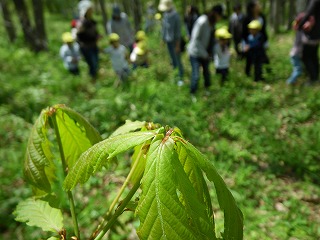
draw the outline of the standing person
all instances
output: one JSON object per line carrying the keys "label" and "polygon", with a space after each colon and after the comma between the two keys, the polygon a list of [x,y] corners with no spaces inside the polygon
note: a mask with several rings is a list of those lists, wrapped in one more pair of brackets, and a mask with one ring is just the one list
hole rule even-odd
{"label": "standing person", "polygon": [[303,29],[310,16],[314,16],[315,20],[315,24],[306,35],[314,44],[304,44],[303,49],[303,60],[307,71],[309,75],[309,81],[306,85],[311,85],[315,83],[319,82],[319,58],[318,51],[319,53],[320,31],[320,0],[310,0],[305,11],[305,15],[299,23],[298,25],[299,29]]}
{"label": "standing person", "polygon": [[231,55],[229,47],[230,43],[229,42],[232,37],[231,33],[226,29],[224,28],[220,28],[215,31],[215,35],[217,40],[217,42],[214,47],[214,62],[216,70],[216,74],[221,75],[221,85],[225,85],[224,84],[227,79],[229,71],[230,59]]}
{"label": "standing person", "polygon": [[110,57],[112,64],[113,69],[119,78],[120,82],[125,82],[128,77],[130,72],[129,68],[128,59],[129,55],[128,50],[125,46],[120,44],[120,39],[119,35],[115,33],[111,33],[109,36],[109,40],[110,46],[105,49],[104,52],[108,54]]}
{"label": "standing person", "polygon": [[238,58],[242,59],[242,54],[240,49],[239,46],[241,42],[242,36],[243,25],[244,15],[242,12],[242,8],[241,4],[236,4],[233,9],[234,11],[231,16],[229,20],[229,30],[233,37],[233,39],[234,47],[237,53]]}
{"label": "standing person", "polygon": [[127,14],[123,12],[121,12],[120,8],[116,3],[114,6],[113,4],[112,14],[112,18],[107,24],[107,30],[109,34],[114,33],[118,34],[120,38],[120,44],[121,44],[128,48],[131,52],[133,48],[134,38],[134,32],[129,21]]}
{"label": "standing person", "polygon": [[[262,12],[261,7],[259,1],[255,0],[251,0],[247,5],[247,14],[244,19],[243,21],[243,25],[242,38],[244,44],[242,45],[248,45],[248,36],[250,35],[250,31],[248,27],[249,23],[254,20],[255,20],[259,21],[261,25],[260,34],[262,34],[262,39],[264,39],[264,41],[263,45],[266,51],[268,47],[268,36],[266,30],[266,19]],[[264,50],[264,55],[262,58],[262,64],[269,64],[269,59],[265,51]],[[267,68],[267,71],[270,71],[270,68]]]}
{"label": "standing person", "polygon": [[305,46],[315,45],[318,43],[314,43],[311,39],[310,41],[306,36],[306,33],[310,32],[310,31],[313,27],[315,23],[315,19],[314,16],[310,16],[308,21],[306,21],[302,27],[303,30],[300,30],[298,26],[302,18],[304,17],[305,13],[300,13],[295,20],[293,25],[293,29],[296,30],[295,39],[294,44],[290,52],[290,56],[291,62],[293,66],[293,71],[290,77],[288,78],[287,83],[288,85],[296,83],[297,79],[302,73],[302,65],[303,59],[306,64],[309,63],[304,59],[308,59],[308,57],[303,58],[303,50]]}
{"label": "standing person", "polygon": [[181,60],[181,51],[180,47],[181,41],[181,22],[180,17],[174,7],[172,0],[161,0],[158,7],[159,11],[163,12],[162,29],[162,40],[166,43],[173,67],[174,69],[178,68],[179,72],[179,79],[177,84],[179,86],[183,85],[183,79],[184,71],[183,66]]}
{"label": "standing person", "polygon": [[190,39],[192,31],[194,24],[198,18],[200,16],[199,11],[197,7],[192,5],[188,5],[190,6],[187,6],[186,13],[184,17],[184,22],[186,26],[187,33],[188,39]]}
{"label": "standing person", "polygon": [[248,25],[249,33],[248,37],[247,44],[244,49],[247,54],[246,71],[247,76],[251,76],[250,75],[251,66],[254,65],[254,81],[258,81],[263,80],[262,75],[262,65],[264,60],[265,52],[264,44],[265,42],[265,35],[261,32],[262,26],[259,20],[252,20]]}
{"label": "standing person", "polygon": [[63,33],[62,38],[64,44],[61,47],[59,52],[64,64],[64,67],[71,73],[75,75],[79,75],[80,73],[78,63],[79,65],[80,55],[80,48],[78,43],[74,42],[74,38],[70,32],[65,32],[67,33]]}
{"label": "standing person", "polygon": [[200,76],[200,65],[203,70],[204,84],[207,91],[211,84],[209,66],[210,60],[212,57],[213,45],[214,37],[213,33],[216,22],[220,20],[222,16],[222,9],[221,5],[215,5],[211,10],[204,14],[199,17],[195,23],[193,28],[190,41],[188,47],[188,52],[192,69],[191,79],[191,83],[190,92],[192,96],[192,100],[196,100],[194,95],[198,88],[198,83]]}
{"label": "standing person", "polygon": [[97,43],[100,36],[97,29],[97,24],[95,20],[93,20],[93,10],[92,5],[90,1],[83,1],[86,2],[82,4],[82,8],[80,12],[80,18],[78,27],[77,32],[77,39],[79,43],[81,52],[85,60],[89,67],[89,73],[93,81],[95,81],[97,77],[99,60],[98,53],[98,48]]}

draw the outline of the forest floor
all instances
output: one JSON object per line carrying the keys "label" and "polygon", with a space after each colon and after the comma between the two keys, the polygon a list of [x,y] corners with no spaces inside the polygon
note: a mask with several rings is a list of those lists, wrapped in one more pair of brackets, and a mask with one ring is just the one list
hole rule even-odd
{"label": "forest floor", "polygon": [[[244,239],[303,240],[320,239],[320,156],[320,86],[303,87],[304,75],[296,87],[288,87],[285,82],[292,70],[288,54],[293,41],[292,32],[271,37],[268,53],[271,60],[271,72],[265,74],[266,81],[257,83],[244,75],[244,61],[232,59],[229,80],[224,86],[220,86],[217,76],[212,75],[212,85],[209,96],[205,95],[202,78],[196,102],[192,102],[189,93],[190,65],[187,55],[183,53],[183,61],[186,71],[183,87],[177,87],[175,75],[170,65],[165,46],[160,44],[159,36],[156,32],[149,37],[149,45],[151,63],[149,69],[138,69],[133,72],[126,86],[114,87],[116,77],[107,56],[101,54],[100,75],[96,83],[92,83],[87,75],[87,66],[81,61],[81,75],[77,77],[69,75],[64,69],[58,54],[62,30],[69,28],[69,22],[57,16],[50,16],[48,27],[50,51],[34,54],[24,47],[21,35],[15,44],[9,44],[4,37],[0,38],[0,126],[0,181],[1,185],[0,198],[0,239],[35,239],[46,238],[39,231],[14,221],[12,213],[17,203],[31,194],[31,188],[23,181],[22,166],[28,137],[33,123],[43,108],[59,103],[63,103],[84,115],[99,131],[105,139],[127,119],[152,121],[163,125],[178,126],[188,140],[199,148],[210,159],[227,183],[244,215]],[[80,200],[81,204],[77,207],[80,212],[80,227],[89,226],[102,214],[103,206],[110,201],[106,197],[111,196],[123,181],[128,171],[128,162],[119,160],[117,167],[109,171],[100,173],[82,188],[77,188],[76,200]],[[122,217],[123,227],[109,235],[110,239],[134,239],[131,227],[139,224],[131,214]],[[217,229],[222,229],[221,213],[217,212]],[[107,46],[107,38],[105,36],[100,42],[101,49]],[[214,198],[215,193],[212,185],[211,193]],[[0,32],[1,36],[5,35],[1,27]],[[214,74],[213,63],[210,68]]]}

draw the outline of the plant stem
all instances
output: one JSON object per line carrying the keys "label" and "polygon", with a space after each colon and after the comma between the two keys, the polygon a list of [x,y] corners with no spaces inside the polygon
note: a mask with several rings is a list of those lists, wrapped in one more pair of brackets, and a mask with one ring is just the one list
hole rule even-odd
{"label": "plant stem", "polygon": [[[65,178],[67,175],[67,165],[64,154],[63,147],[59,130],[56,118],[56,114],[55,114],[51,116],[51,117],[53,124],[59,149],[62,165],[63,170]],[[74,200],[73,195],[71,191],[67,191],[68,200],[69,200],[71,214],[74,227],[74,233],[76,236],[78,240],[80,240],[80,233],[77,220],[77,216],[76,216]]]}
{"label": "plant stem", "polygon": [[102,221],[97,228],[93,233],[90,239],[94,239],[96,235],[97,234],[98,234],[106,220],[108,220],[109,217],[113,209],[119,200],[121,196],[128,184],[138,164],[140,158],[143,153],[142,148],[143,150],[144,145],[143,145],[130,171],[122,186],[117,195],[114,199],[109,208],[108,212],[103,216],[103,220]]}
{"label": "plant stem", "polygon": [[114,214],[108,222],[103,228],[101,232],[99,234],[95,239],[95,240],[99,240],[102,239],[102,238],[113,225],[116,221],[118,217],[122,214],[125,208],[136,192],[140,186],[140,181],[142,177],[142,173],[139,179],[135,184],[126,197],[121,203],[118,207]]}

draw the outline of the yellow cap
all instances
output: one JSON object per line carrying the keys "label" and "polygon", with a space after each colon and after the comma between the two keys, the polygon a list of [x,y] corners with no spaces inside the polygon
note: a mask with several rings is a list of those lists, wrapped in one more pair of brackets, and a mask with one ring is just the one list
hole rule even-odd
{"label": "yellow cap", "polygon": [[137,55],[144,55],[146,52],[146,45],[144,41],[140,42],[139,42],[135,48],[137,50],[135,50]]}
{"label": "yellow cap", "polygon": [[74,41],[74,40],[71,33],[70,32],[66,32],[62,34],[62,41],[65,43],[70,43]]}
{"label": "yellow cap", "polygon": [[248,25],[248,28],[251,29],[261,30],[262,26],[263,25],[259,22],[261,21],[255,20],[251,21]]}
{"label": "yellow cap", "polygon": [[137,40],[142,41],[140,40],[145,40],[146,39],[146,35],[144,31],[141,30],[137,32],[135,36]]}
{"label": "yellow cap", "polygon": [[161,20],[162,17],[160,13],[156,13],[154,17],[156,20]]}
{"label": "yellow cap", "polygon": [[217,29],[215,32],[215,34],[216,38],[221,39],[228,39],[232,38],[232,34],[225,28],[224,27]]}
{"label": "yellow cap", "polygon": [[119,41],[120,38],[118,34],[114,33],[111,33],[109,36],[109,41],[112,42]]}

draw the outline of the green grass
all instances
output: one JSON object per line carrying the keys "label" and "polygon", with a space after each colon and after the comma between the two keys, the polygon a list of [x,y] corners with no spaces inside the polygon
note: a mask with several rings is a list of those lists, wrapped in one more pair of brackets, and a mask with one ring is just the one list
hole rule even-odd
{"label": "green grass", "polygon": [[[48,31],[50,48],[49,52],[34,54],[24,47],[21,37],[15,44],[9,44],[3,36],[0,40],[0,103],[0,147],[0,181],[1,239],[39,239],[41,235],[37,230],[15,222],[11,214],[18,201],[31,195],[30,186],[23,182],[22,169],[25,148],[31,126],[43,107],[59,103],[64,103],[84,115],[106,138],[127,119],[152,121],[181,128],[187,138],[210,158],[224,178],[231,189],[245,217],[245,239],[320,239],[320,190],[319,186],[320,180],[319,150],[320,144],[320,97],[319,86],[305,88],[300,86],[293,89],[286,86],[285,81],[291,70],[288,54],[292,43],[292,35],[288,34],[276,36],[271,39],[270,53],[272,73],[266,75],[266,83],[255,83],[243,74],[244,62],[233,60],[231,69],[229,82],[221,88],[218,79],[213,73],[211,95],[205,97],[201,81],[196,103],[192,103],[189,93],[190,64],[186,55],[182,56],[186,71],[186,85],[180,88],[176,86],[174,74],[169,64],[165,46],[160,46],[156,33],[148,39],[151,51],[151,67],[147,69],[139,69],[133,73],[127,86],[115,88],[113,85],[116,78],[107,56],[101,55],[101,73],[96,85],[90,82],[85,64],[81,62],[81,77],[73,77],[65,71],[58,55],[61,33],[68,30],[69,22],[57,16],[46,16],[53,21],[48,22]],[[124,156],[112,170],[100,173],[82,188],[77,188],[76,199],[81,202],[76,206],[80,214],[80,226],[87,226],[98,219],[107,202],[111,201],[114,189],[118,188],[128,170],[128,157]],[[118,227],[118,233],[112,234],[111,239],[127,239],[133,226],[138,224],[130,214],[122,217],[124,230]],[[103,38],[100,43],[101,48],[106,47],[107,39]],[[2,27],[0,33],[5,36]],[[222,223],[218,221],[218,229]],[[220,218],[221,212],[215,217]]]}

